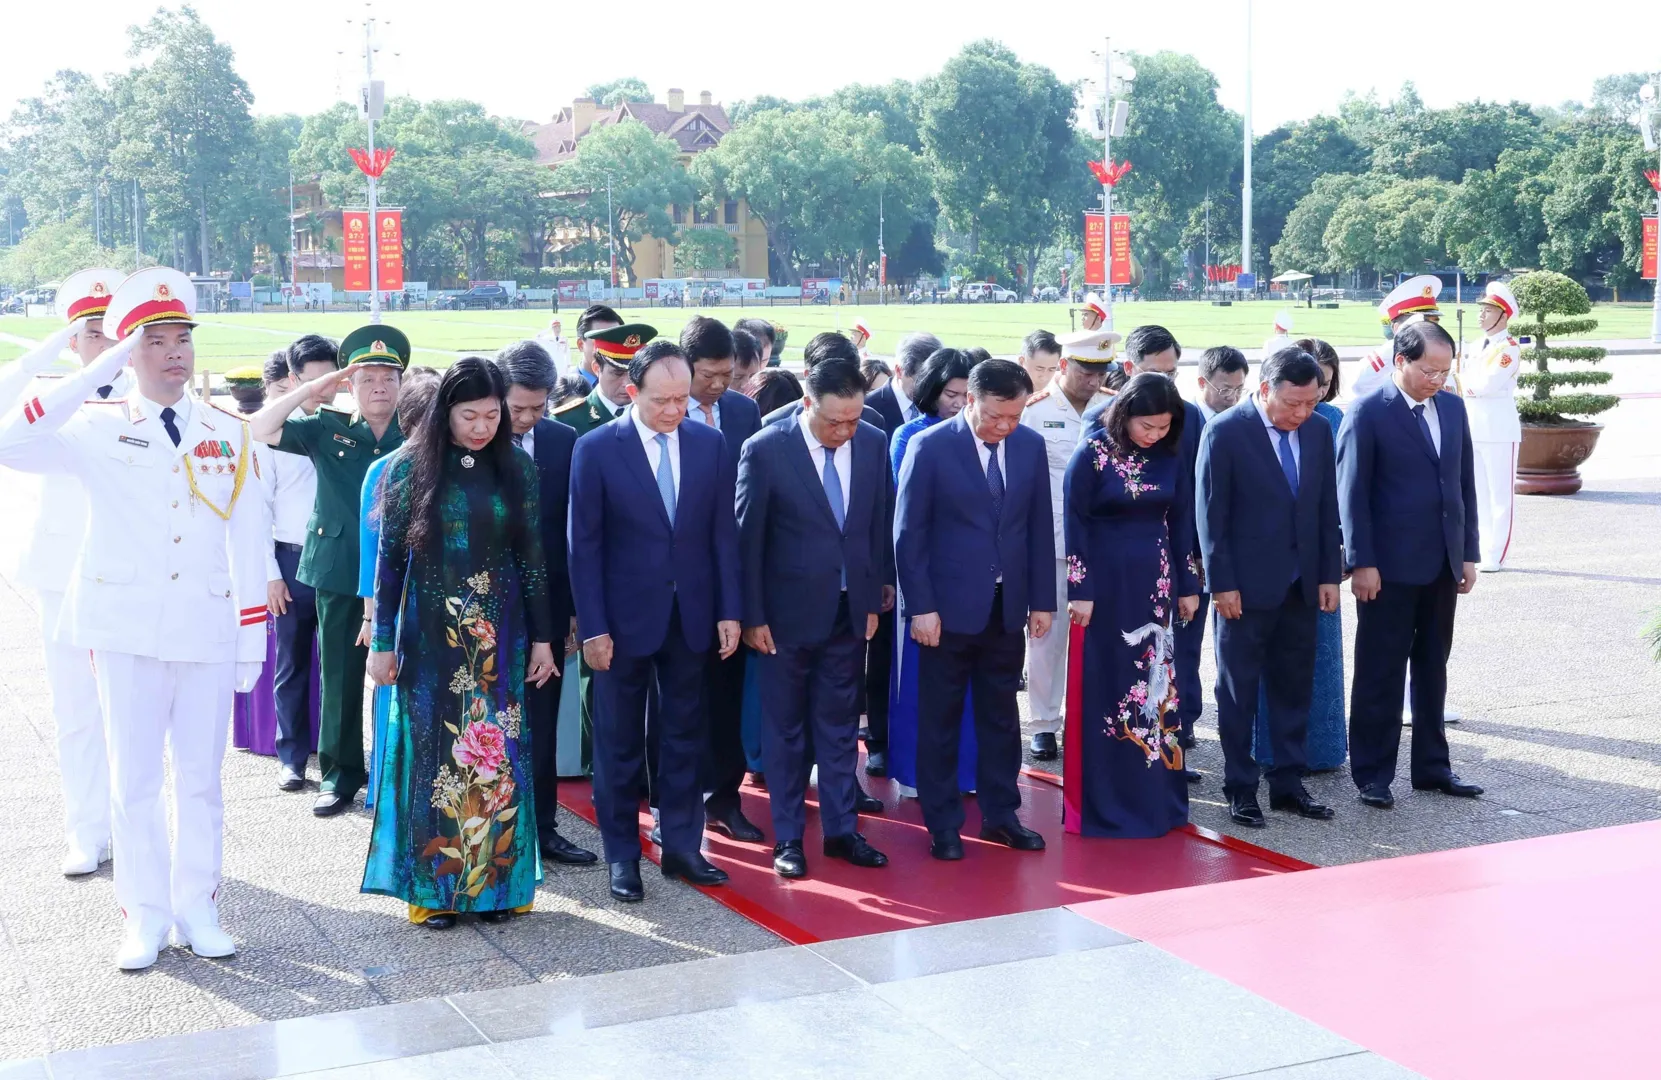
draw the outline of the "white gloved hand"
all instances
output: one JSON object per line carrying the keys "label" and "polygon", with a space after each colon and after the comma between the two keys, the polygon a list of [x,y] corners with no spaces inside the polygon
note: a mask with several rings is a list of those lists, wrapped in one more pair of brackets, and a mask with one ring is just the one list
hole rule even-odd
{"label": "white gloved hand", "polygon": [[264,661],[254,662],[248,662],[238,661],[236,665],[236,692],[245,693],[251,692],[263,673]]}

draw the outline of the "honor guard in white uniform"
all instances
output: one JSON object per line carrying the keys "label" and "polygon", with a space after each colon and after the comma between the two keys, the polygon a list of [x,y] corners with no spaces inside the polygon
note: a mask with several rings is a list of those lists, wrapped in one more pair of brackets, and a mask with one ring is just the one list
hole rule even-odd
{"label": "honor guard in white uniform", "polygon": [[868,326],[862,318],[854,319],[850,333],[850,337],[853,343],[858,350],[862,362],[871,358],[867,347],[873,335]]}
{"label": "honor guard in white uniform", "polygon": [[[119,343],[81,372],[24,401],[0,419],[0,463],[29,471],[73,474],[85,488],[89,511],[87,534],[67,587],[59,638],[92,652],[110,759],[115,888],[125,921],[117,964],[130,970],[151,966],[170,933],[200,956],[226,956],[236,948],[219,926],[215,898],[221,880],[223,803],[220,777],[234,690],[252,688],[263,666],[266,630],[266,553],[271,530],[255,472],[261,467],[246,423],[192,395],[195,290],[184,274],[160,267],[138,271],[115,291],[104,319]],[[86,400],[130,360],[135,384],[126,397]],[[161,795],[165,746],[171,762],[177,840],[170,853],[167,810]]]}
{"label": "honor guard in white uniform", "polygon": [[[1064,475],[1082,434],[1085,409],[1100,401],[1100,391],[1111,364],[1115,363],[1120,335],[1111,331],[1093,330],[1057,338],[1061,351],[1060,367],[1047,386],[1030,396],[1020,422],[1038,433],[1045,440],[1050,474],[1058,595],[1065,593],[1067,568],[1064,520]],[[1051,633],[1035,640],[1029,638],[1027,656],[1027,689],[1034,720],[1030,749],[1036,760],[1054,760],[1058,755],[1056,735],[1061,729],[1066,686],[1067,633]]]}
{"label": "honor guard in white uniform", "polygon": [[1378,306],[1382,321],[1386,324],[1386,340],[1363,358],[1359,373],[1351,386],[1351,398],[1358,398],[1391,381],[1394,366],[1393,335],[1395,328],[1416,315],[1439,322],[1441,314],[1436,302],[1443,287],[1441,280],[1433,275],[1418,275],[1403,282],[1390,292]]}
{"label": "honor guard in white uniform", "polygon": [[[61,870],[71,876],[89,874],[110,857],[109,769],[95,679],[89,652],[59,637],[60,615],[72,568],[86,533],[87,511],[84,488],[74,476],[58,476],[40,485],[38,510],[18,570],[18,583],[37,593],[66,820],[66,851]],[[56,308],[66,325],[41,346],[0,371],[0,414],[59,385],[66,373],[49,371],[66,344],[84,367],[116,343],[103,333],[103,319],[112,294],[126,275],[115,269],[93,268],[69,276],[58,289]],[[122,397],[130,385],[130,373],[124,367],[93,392],[101,399]]]}
{"label": "honor guard in white uniform", "polygon": [[1293,344],[1293,340],[1290,335],[1293,328],[1293,319],[1290,312],[1283,310],[1276,315],[1273,327],[1273,333],[1263,344],[1262,359],[1266,360],[1276,352]]}
{"label": "honor guard in white uniform", "polygon": [[1479,571],[1500,571],[1508,552],[1513,526],[1515,463],[1522,430],[1514,396],[1520,364],[1520,345],[1507,326],[1517,311],[1517,301],[1507,286],[1496,282],[1488,285],[1485,294],[1478,302],[1484,337],[1459,363],[1459,392],[1465,401],[1472,439],[1479,520],[1480,554]]}
{"label": "honor guard in white uniform", "polygon": [[1084,328],[1089,331],[1098,330],[1105,325],[1108,315],[1104,302],[1098,293],[1092,292],[1086,294],[1080,313],[1080,321]]}

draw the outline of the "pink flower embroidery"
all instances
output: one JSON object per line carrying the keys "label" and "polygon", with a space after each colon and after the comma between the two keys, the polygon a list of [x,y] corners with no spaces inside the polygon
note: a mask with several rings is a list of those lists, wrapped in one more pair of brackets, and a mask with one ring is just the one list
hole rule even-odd
{"label": "pink flower embroidery", "polygon": [[1086,578],[1086,569],[1083,563],[1078,557],[1069,555],[1067,559],[1067,579],[1070,584],[1081,584]]}
{"label": "pink flower embroidery", "polygon": [[492,623],[488,620],[480,617],[468,628],[470,633],[479,643],[482,650],[487,652],[495,648],[496,640],[496,632]]}
{"label": "pink flower embroidery", "polygon": [[490,792],[485,805],[485,816],[493,815],[505,808],[511,801],[515,791],[515,784],[510,773],[500,777]]}
{"label": "pink flower embroidery", "polygon": [[482,781],[488,783],[494,780],[506,761],[506,737],[501,728],[492,723],[480,721],[468,725],[454,743],[452,751],[455,760],[464,767],[472,767]]}
{"label": "pink flower embroidery", "polygon": [[1114,468],[1123,483],[1126,493],[1133,499],[1139,498],[1141,494],[1158,491],[1158,484],[1142,483],[1142,471],[1148,460],[1138,453],[1133,452],[1123,456],[1116,456],[1112,458]]}

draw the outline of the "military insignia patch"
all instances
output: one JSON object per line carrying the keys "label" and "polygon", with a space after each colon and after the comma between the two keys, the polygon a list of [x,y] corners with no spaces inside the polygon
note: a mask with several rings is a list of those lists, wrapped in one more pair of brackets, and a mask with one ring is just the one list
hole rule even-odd
{"label": "military insignia patch", "polygon": [[631,334],[624,340],[624,345],[631,348],[638,347],[641,343],[639,334]]}
{"label": "military insignia patch", "polygon": [[149,444],[147,440],[140,439],[126,435],[118,436],[118,441],[123,444],[134,446],[141,449],[148,448]]}
{"label": "military insignia patch", "polygon": [[357,445],[354,440],[337,433],[332,435],[333,440],[343,444],[349,447],[355,447]]}

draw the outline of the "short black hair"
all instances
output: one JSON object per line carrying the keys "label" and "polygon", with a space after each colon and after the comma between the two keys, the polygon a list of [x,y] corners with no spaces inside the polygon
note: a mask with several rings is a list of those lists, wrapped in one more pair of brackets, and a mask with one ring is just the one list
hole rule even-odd
{"label": "short black hair", "polygon": [[1164,327],[1153,324],[1147,324],[1134,328],[1124,340],[1124,357],[1133,364],[1139,365],[1144,357],[1174,349],[1179,360],[1181,355],[1181,347],[1173,335]]}
{"label": "short black hair", "polygon": [[1054,334],[1046,330],[1035,330],[1026,337],[1023,342],[1021,355],[1030,358],[1040,353],[1050,353],[1057,354],[1061,353],[1061,347]]}
{"label": "short black hair", "polygon": [[892,371],[889,365],[883,360],[873,357],[866,357],[861,364],[861,372],[864,377],[867,392],[871,391],[877,378],[882,377],[892,377]]}
{"label": "short black hair", "polygon": [[1394,352],[1396,356],[1405,357],[1410,363],[1419,360],[1432,343],[1440,343],[1452,350],[1456,348],[1454,340],[1440,324],[1426,319],[1421,319],[1409,323],[1397,329],[1394,339]]}
{"label": "short black hair", "polygon": [[1260,377],[1261,381],[1268,383],[1271,389],[1284,385],[1300,386],[1319,385],[1322,375],[1321,367],[1315,356],[1294,345],[1277,350],[1262,363]]}
{"label": "short black hair", "polygon": [[758,339],[765,339],[766,346],[771,347],[776,343],[776,332],[772,323],[765,319],[752,317],[740,320],[736,325],[736,329],[747,331]]}
{"label": "short black hair", "polygon": [[1199,373],[1202,379],[1210,380],[1215,375],[1237,372],[1249,373],[1249,365],[1243,351],[1230,346],[1215,346],[1205,350],[1199,362]]}
{"label": "short black hair", "polygon": [[992,358],[990,351],[982,347],[972,347],[962,351],[968,357],[972,367]]}
{"label": "short black hair", "polygon": [[273,351],[263,365],[262,376],[264,383],[268,385],[283,380],[293,374],[289,362],[289,353],[287,347]]}
{"label": "short black hair", "polygon": [[1185,404],[1173,380],[1160,373],[1144,372],[1133,376],[1124,388],[1111,401],[1103,418],[1103,427],[1116,452],[1126,455],[1140,449],[1129,436],[1129,421],[1137,417],[1169,415],[1171,419],[1169,431],[1152,449],[1171,454],[1177,453],[1186,414]]}
{"label": "short black hair", "polygon": [[905,335],[898,343],[895,356],[896,372],[908,378],[916,378],[931,355],[943,347],[939,338],[925,331]]}
{"label": "short black hair", "polygon": [[761,370],[754,376],[751,387],[754,391],[753,397],[762,415],[765,416],[784,406],[799,403],[803,397],[801,384],[794,373],[784,368],[770,367]]}
{"label": "short black hair", "polygon": [[857,369],[860,362],[859,352],[850,339],[838,332],[826,331],[815,335],[804,348],[804,366],[809,371],[821,362],[833,359],[849,360]]}
{"label": "short black hair", "polygon": [[760,361],[760,345],[755,335],[744,329],[741,325],[732,330],[734,363],[738,368],[745,369],[756,366]]}
{"label": "short black hair", "polygon": [[1327,403],[1335,400],[1341,391],[1341,365],[1339,357],[1334,347],[1323,339],[1305,338],[1298,340],[1293,344],[1314,356],[1321,365],[1330,372],[1326,393],[1322,400]]}
{"label": "short black hair", "polygon": [[501,371],[505,381],[509,387],[518,386],[534,391],[552,391],[558,376],[552,360],[545,348],[536,341],[527,339],[507,345],[496,354],[494,362]]}
{"label": "short black hair", "polygon": [[1003,400],[1024,400],[1032,395],[1034,388],[1029,373],[1017,363],[1008,360],[987,359],[973,365],[969,375],[969,392],[977,398],[991,397]]}
{"label": "short black hair", "polygon": [[827,396],[850,397],[863,396],[866,390],[865,379],[858,364],[835,359],[819,363],[808,369],[805,378],[805,390],[808,397],[818,401]]}
{"label": "short black hair", "polygon": [[586,398],[592,389],[587,381],[580,373],[572,372],[559,379],[550,395],[550,407],[557,407],[575,400]]}
{"label": "short black hair", "polygon": [[940,396],[950,382],[956,379],[969,379],[971,365],[966,355],[958,349],[940,348],[928,357],[916,378],[913,402],[920,414],[930,416],[936,415]]}
{"label": "short black hair", "polygon": [[401,383],[395,409],[395,415],[400,431],[407,437],[415,432],[437,393],[440,380],[438,369],[422,365],[408,369]]}
{"label": "short black hair", "polygon": [[288,347],[288,363],[291,373],[297,376],[301,375],[305,366],[311,363],[326,362],[338,368],[340,363],[338,343],[320,335],[308,334],[299,338]]}
{"label": "short black hair", "polygon": [[723,323],[716,319],[699,315],[687,322],[680,335],[679,344],[690,365],[694,366],[702,360],[736,359],[736,351],[733,334]]}
{"label": "short black hair", "polygon": [[579,338],[586,337],[587,333],[598,322],[607,322],[618,325],[623,325],[623,321],[616,311],[608,305],[596,303],[589,306],[579,315],[576,326]]}
{"label": "short black hair", "polygon": [[643,388],[644,381],[648,373],[652,368],[669,359],[678,359],[685,363],[686,359],[685,353],[675,341],[665,338],[659,338],[648,343],[636,352],[628,365],[628,376],[631,383],[638,388]]}

